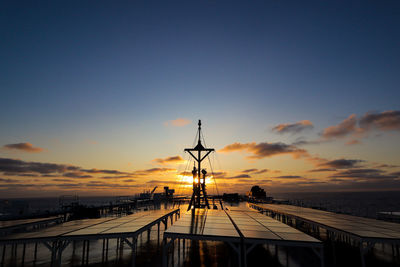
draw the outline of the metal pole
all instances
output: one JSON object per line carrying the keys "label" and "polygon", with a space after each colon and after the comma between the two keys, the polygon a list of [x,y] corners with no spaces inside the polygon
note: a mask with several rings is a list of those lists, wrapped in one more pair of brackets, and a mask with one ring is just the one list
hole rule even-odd
{"label": "metal pole", "polygon": [[37,255],[37,250],[38,244],[36,241],[34,251],[34,265],[36,265]]}
{"label": "metal pole", "polygon": [[165,237],[162,242],[163,242],[162,251],[162,267],[168,267],[168,255],[167,240]]}
{"label": "metal pole", "polygon": [[25,256],[26,247],[26,243],[24,243],[23,246],[22,261],[22,266],[24,266]]}
{"label": "metal pole", "polygon": [[87,248],[86,257],[86,265],[88,265],[89,259],[89,252],[90,240],[87,240],[87,245],[86,250]]}
{"label": "metal pole", "polygon": [[4,244],[3,249],[2,259],[1,263],[1,267],[5,266],[4,265],[5,257],[6,248],[6,244]]}
{"label": "metal pole", "polygon": [[364,255],[363,242],[361,241],[359,245],[360,251],[361,263],[362,267],[365,267],[365,260]]}
{"label": "metal pole", "polygon": [[177,240],[178,242],[178,266],[180,266],[180,245],[181,239],[178,238]]}
{"label": "metal pole", "polygon": [[183,245],[183,261],[185,258],[185,251],[186,253],[185,248],[185,240],[187,239],[183,239],[182,241]]}
{"label": "metal pole", "polygon": [[104,263],[105,251],[105,239],[103,239],[102,250],[102,263]]}
{"label": "metal pole", "polygon": [[85,251],[86,246],[85,248],[86,244],[86,242],[84,239],[83,243],[82,258],[81,265],[84,266],[85,260],[85,253],[86,249]]}
{"label": "metal pole", "polygon": [[107,237],[106,246],[106,261],[108,261],[108,256],[109,244],[109,240]]}

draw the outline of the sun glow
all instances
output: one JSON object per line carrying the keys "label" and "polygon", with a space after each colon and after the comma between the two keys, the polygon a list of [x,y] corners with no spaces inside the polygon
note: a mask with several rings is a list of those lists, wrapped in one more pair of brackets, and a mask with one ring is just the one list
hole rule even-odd
{"label": "sun glow", "polygon": [[[192,187],[193,183],[193,177],[191,176],[181,175],[177,175],[182,183],[184,187]],[[213,180],[212,182],[213,177],[211,176],[207,176],[205,180],[205,184],[208,185],[212,184]],[[196,177],[195,182],[197,185],[197,179]]]}

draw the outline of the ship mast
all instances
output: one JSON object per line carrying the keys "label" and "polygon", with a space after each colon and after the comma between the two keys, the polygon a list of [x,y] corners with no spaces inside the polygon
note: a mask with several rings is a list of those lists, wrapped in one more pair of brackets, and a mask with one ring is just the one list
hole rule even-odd
{"label": "ship mast", "polygon": [[[199,120],[198,125],[198,144],[193,148],[186,148],[184,151],[189,153],[195,160],[198,164],[198,167],[194,166],[192,173],[193,175],[193,192],[192,197],[189,204],[188,211],[193,207],[194,209],[207,207],[209,210],[209,205],[207,197],[205,182],[206,175],[207,173],[205,169],[201,170],[201,163],[212,151],[216,151],[212,148],[205,148],[201,143],[201,120]],[[205,154],[202,155],[202,152],[205,152]],[[197,182],[195,181],[197,177]]]}

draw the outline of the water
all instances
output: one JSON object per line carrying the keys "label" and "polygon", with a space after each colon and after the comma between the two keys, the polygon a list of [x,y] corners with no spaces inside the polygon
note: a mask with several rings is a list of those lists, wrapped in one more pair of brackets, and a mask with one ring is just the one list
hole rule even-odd
{"label": "water", "polygon": [[[24,198],[4,199],[0,199],[0,217],[14,216],[25,216],[30,215],[51,213],[56,212],[60,210],[60,199],[56,197],[48,198]],[[90,206],[99,206],[106,205],[112,203],[116,203],[118,197],[99,196],[101,197],[79,197],[79,203],[83,205]],[[72,201],[71,199],[66,201]]]}
{"label": "water", "polygon": [[[343,213],[372,218],[377,218],[377,212],[385,211],[390,212],[400,212],[400,192],[396,191],[387,191],[385,192],[337,192],[315,193],[277,193],[271,194],[274,198],[279,199],[289,200],[291,204],[309,207],[315,207],[325,209],[329,211]],[[8,213],[24,215],[59,211],[59,198],[20,198],[8,200],[8,205],[3,204],[6,200],[0,200],[0,218],[2,213]],[[117,202],[117,197],[101,196],[99,197],[79,197],[80,204],[91,206],[99,206]]]}
{"label": "water", "polygon": [[289,200],[290,204],[309,207],[315,207],[325,209],[332,212],[343,213],[364,217],[377,218],[377,213],[383,211],[393,212],[396,211],[400,211],[400,192],[396,191],[388,191],[384,192],[336,192],[314,193],[280,193],[272,194],[273,197],[277,199],[282,199]]}

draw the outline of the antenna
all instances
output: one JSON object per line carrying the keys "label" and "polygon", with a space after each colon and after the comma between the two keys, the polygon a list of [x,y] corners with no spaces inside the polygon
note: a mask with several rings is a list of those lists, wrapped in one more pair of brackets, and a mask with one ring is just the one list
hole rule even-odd
{"label": "antenna", "polygon": [[[205,148],[201,143],[201,120],[199,120],[198,125],[198,144],[193,148],[186,148],[184,151],[189,153],[195,160],[198,164],[198,168],[194,167],[192,172],[193,176],[193,192],[192,197],[189,204],[188,211],[193,207],[194,209],[204,207],[210,208],[208,202],[205,184],[205,180],[207,172],[201,169],[201,163],[212,151],[216,151],[212,148]],[[202,152],[205,152],[205,154],[202,155]],[[197,177],[197,183],[195,182]]]}

